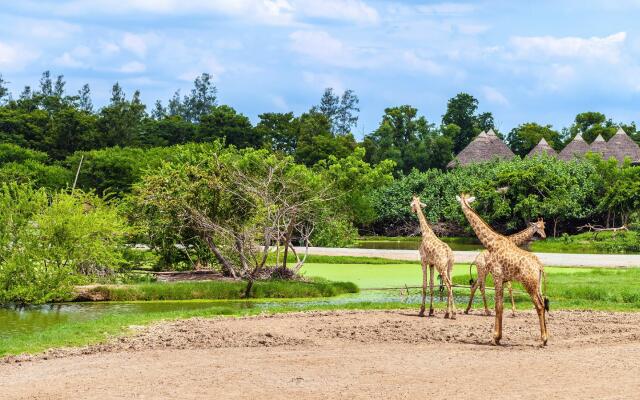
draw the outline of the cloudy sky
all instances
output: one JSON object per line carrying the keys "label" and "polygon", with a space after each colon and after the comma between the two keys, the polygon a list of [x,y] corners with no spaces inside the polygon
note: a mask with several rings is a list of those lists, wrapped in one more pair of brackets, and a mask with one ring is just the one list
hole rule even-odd
{"label": "cloudy sky", "polygon": [[640,1],[506,1],[452,2],[349,0],[61,0],[39,1],[3,1],[0,10],[0,72],[17,94],[25,84],[36,85],[42,70],[65,75],[69,90],[76,91],[86,81],[91,85],[96,106],[106,103],[112,82],[119,81],[129,93],[138,88],[149,106],[157,99],[167,100],[176,89],[188,90],[194,77],[203,71],[214,74],[220,102],[231,105],[255,121],[259,112],[304,111],[319,100],[323,88],[353,89],[360,98],[361,111],[357,137],[376,128],[385,107],[411,103],[432,122],[440,122],[447,99],[464,90],[479,99],[481,111],[493,111],[498,129],[505,132],[522,122],[534,121],[559,128],[569,125],[577,112],[600,111],[620,122],[640,121]]}

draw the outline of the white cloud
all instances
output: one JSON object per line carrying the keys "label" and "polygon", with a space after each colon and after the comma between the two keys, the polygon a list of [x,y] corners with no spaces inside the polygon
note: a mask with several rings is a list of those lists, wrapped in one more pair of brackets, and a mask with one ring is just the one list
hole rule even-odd
{"label": "white cloud", "polygon": [[612,63],[618,62],[621,58],[622,50],[626,37],[626,32],[620,32],[604,37],[593,37],[589,38],[541,36],[535,37],[514,37],[510,39],[510,43],[514,51],[512,56],[516,58],[533,59],[538,59],[542,57],[549,58],[568,58],[581,59],[587,61],[602,61]]}
{"label": "white cloud", "polygon": [[217,59],[211,55],[203,55],[200,53],[201,57],[195,65],[191,65],[188,69],[181,73],[178,77],[180,80],[192,82],[197,77],[203,73],[208,73],[212,75],[214,81],[216,81],[219,76],[226,71],[225,67],[219,63]]}
{"label": "white cloud", "polygon": [[271,101],[274,106],[278,109],[280,110],[287,111],[291,110],[291,108],[283,97],[278,95],[274,95],[276,96],[271,96]]}
{"label": "white cloud", "polygon": [[69,52],[64,52],[61,56],[54,59],[54,63],[60,66],[74,68],[80,68],[85,67],[85,64],[81,61],[77,59]]}
{"label": "white cloud", "polygon": [[329,87],[333,88],[337,92],[342,92],[345,90],[345,86],[340,78],[336,76],[331,74],[317,73],[306,71],[303,74],[303,80],[312,87],[317,90],[321,90]]}
{"label": "white cloud", "polygon": [[354,59],[354,50],[347,47],[342,42],[323,31],[295,31],[289,35],[291,42],[291,49],[296,52],[312,60],[321,62],[325,64],[347,67],[355,67],[361,64]]}
{"label": "white cloud", "polygon": [[368,5],[364,2],[360,0],[304,0],[295,3],[296,12],[309,17],[332,19],[349,21],[359,23],[376,23],[380,20],[377,10]]}
{"label": "white cloud", "polygon": [[25,48],[24,46],[0,42],[0,67],[8,69],[18,69],[28,64],[39,57],[38,53]]}
{"label": "white cloud", "polygon": [[425,14],[431,15],[446,16],[456,16],[470,13],[476,10],[476,6],[472,4],[466,3],[461,3],[443,2],[445,3],[440,3],[418,6],[417,9],[421,12]]}
{"label": "white cloud", "polygon": [[279,25],[291,23],[293,7],[288,0],[130,0],[126,1],[114,0],[95,0],[90,2],[83,0],[75,0],[64,4],[58,5],[49,11],[60,15],[71,16],[82,16],[99,14],[114,15],[128,15],[138,13],[158,15],[208,15],[217,14],[250,20],[261,23]]}
{"label": "white cloud", "polygon": [[21,35],[50,40],[55,39],[59,40],[80,34],[82,30],[81,26],[63,21],[57,20],[26,18],[15,18],[14,23],[12,26],[12,31]]}
{"label": "white cloud", "polygon": [[65,67],[76,68],[84,68],[88,67],[93,56],[93,53],[89,47],[83,46],[78,46],[73,49],[69,51],[65,51],[62,55],[54,59],[53,62],[57,65]]}
{"label": "white cloud", "polygon": [[403,60],[409,68],[431,75],[440,75],[444,72],[444,68],[439,64],[427,58],[420,57],[412,51],[405,51],[402,56]]}
{"label": "white cloud", "polygon": [[111,42],[102,42],[99,47],[100,47],[101,52],[108,55],[117,53],[120,51],[120,47],[116,44]]}
{"label": "white cloud", "polygon": [[489,86],[483,86],[481,89],[484,97],[488,102],[500,105],[505,106],[509,104],[509,102],[505,95],[504,95],[497,89],[493,87]]}
{"label": "white cloud", "polygon": [[149,35],[141,35],[129,33],[125,33],[123,37],[121,42],[121,46],[125,49],[135,54],[139,57],[144,57],[146,54],[148,46],[148,42],[152,37]]}
{"label": "white cloud", "polygon": [[147,69],[146,68],[145,64],[142,63],[137,61],[132,61],[134,62],[128,62],[121,66],[118,70],[119,72],[128,73],[138,73],[143,72]]}

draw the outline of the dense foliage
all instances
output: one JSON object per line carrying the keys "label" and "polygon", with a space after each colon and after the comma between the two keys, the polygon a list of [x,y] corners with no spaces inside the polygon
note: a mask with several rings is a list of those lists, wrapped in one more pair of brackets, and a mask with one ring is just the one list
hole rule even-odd
{"label": "dense foliage", "polygon": [[[110,102],[99,109],[93,105],[88,84],[75,94],[67,94],[63,76],[54,79],[45,71],[36,90],[27,87],[15,99],[0,76],[0,244],[0,302],[36,302],[67,298],[73,285],[120,268],[134,252],[121,245],[147,244],[153,251],[157,269],[191,269],[208,265],[236,278],[253,279],[300,268],[302,260],[288,252],[292,245],[348,246],[360,233],[395,235],[416,233],[417,223],[408,206],[412,194],[418,194],[427,205],[425,212],[440,234],[469,234],[468,226],[454,197],[463,191],[475,194],[479,213],[500,231],[513,232],[538,216],[546,218],[552,236],[578,232],[584,223],[637,228],[640,203],[640,168],[593,156],[567,163],[546,157],[479,164],[445,171],[445,165],[481,131],[495,128],[493,114],[480,111],[477,98],[461,92],[449,100],[439,125],[427,120],[413,105],[386,107],[378,126],[358,142],[352,132],[358,121],[359,99],[351,89],[340,94],[326,88],[318,104],[299,114],[264,112],[255,123],[229,105],[218,103],[217,90],[208,74],[199,75],[188,94],[175,93],[166,106],[159,101],[150,108],[143,104],[137,91],[128,97],[118,83],[113,85]],[[511,130],[505,139],[515,154],[524,155],[543,138],[557,150],[579,133],[589,142],[599,134],[608,140],[620,125],[636,141],[639,136],[635,124],[622,125],[597,112],[578,113],[573,124],[562,130],[528,121]],[[269,244],[279,248],[276,256],[265,251]],[[625,241],[638,241],[635,232],[623,237]]]}
{"label": "dense foliage", "polygon": [[[470,165],[447,172],[433,169],[425,172],[414,171],[397,179],[393,183],[373,193],[377,217],[375,231],[388,234],[411,233],[415,228],[415,216],[411,214],[408,205],[413,194],[418,194],[427,206],[425,211],[430,221],[447,223],[443,228],[443,233],[451,233],[467,226],[455,198],[461,192],[473,193],[478,199],[477,210],[491,225],[502,231],[512,232],[523,227],[527,221],[543,216],[549,223],[548,228],[554,236],[562,232],[575,232],[578,226],[587,223],[607,225],[627,223],[633,211],[638,209],[638,177],[640,167],[625,166],[620,169],[615,162],[603,161],[597,157],[582,161],[565,162],[549,157],[537,157],[526,159]],[[502,193],[496,190],[504,187],[509,188]]]}
{"label": "dense foliage", "polygon": [[0,303],[11,302],[27,303],[44,302],[69,298],[73,285],[84,281],[83,277],[106,274],[120,267],[124,261],[122,254],[125,237],[129,229],[124,219],[118,215],[117,210],[95,195],[79,192],[72,193],[58,192],[47,193],[44,189],[34,189],[27,185],[13,184],[3,184],[0,188],[0,271]]}

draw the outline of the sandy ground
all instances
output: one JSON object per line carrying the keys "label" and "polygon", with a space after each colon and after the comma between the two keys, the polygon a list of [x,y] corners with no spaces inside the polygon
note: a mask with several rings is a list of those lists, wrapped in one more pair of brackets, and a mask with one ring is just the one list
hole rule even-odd
{"label": "sandy ground", "polygon": [[[631,267],[640,267],[640,254],[578,254],[556,253],[540,253],[536,252],[536,254],[544,265],[566,267],[597,267],[608,268]],[[417,250],[398,250],[376,249],[309,247],[309,254],[316,255],[343,256],[374,257],[401,260],[412,260],[419,261],[419,254]],[[475,251],[453,251],[456,263],[470,263],[474,261],[479,252]],[[305,249],[299,246],[296,251],[304,253]]]}
{"label": "sandy ground", "polygon": [[546,349],[539,346],[537,321],[533,313],[521,313],[515,318],[505,317],[504,345],[499,347],[489,345],[494,318],[477,315],[459,315],[456,321],[442,319],[442,312],[434,318],[418,318],[413,311],[341,311],[337,312],[314,312],[240,318],[193,319],[154,325],[128,337],[115,339],[109,343],[82,348],[57,350],[35,357],[13,357],[0,362],[0,399],[57,399],[80,398],[163,399],[240,398],[255,399],[386,398],[423,398],[431,396],[460,398],[525,399],[638,399],[640,391],[640,313],[570,312],[553,312],[549,315],[550,341]]}

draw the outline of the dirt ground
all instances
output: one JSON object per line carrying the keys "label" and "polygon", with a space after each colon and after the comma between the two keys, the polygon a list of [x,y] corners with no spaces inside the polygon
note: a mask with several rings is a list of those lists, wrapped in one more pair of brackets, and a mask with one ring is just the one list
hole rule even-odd
{"label": "dirt ground", "polygon": [[503,347],[489,345],[494,318],[478,315],[459,315],[457,321],[443,320],[441,311],[435,318],[420,318],[412,311],[340,311],[336,312],[313,312],[241,318],[194,319],[154,325],[128,337],[115,339],[106,344],[74,349],[55,350],[35,357],[10,357],[0,364],[0,397],[4,399],[57,399],[80,398],[160,399],[245,398],[249,399],[402,398],[450,397],[464,399],[637,399],[640,395],[640,313],[570,312],[552,312],[549,316],[550,341],[546,349],[539,346],[537,318],[532,312],[519,313],[516,318],[505,317]]}

